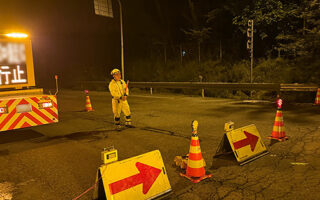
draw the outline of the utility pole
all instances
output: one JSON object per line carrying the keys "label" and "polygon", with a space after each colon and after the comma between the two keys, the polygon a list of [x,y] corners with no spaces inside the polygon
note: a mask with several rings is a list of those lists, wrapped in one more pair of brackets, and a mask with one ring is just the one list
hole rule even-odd
{"label": "utility pole", "polygon": [[247,44],[247,49],[250,50],[251,65],[250,70],[250,82],[253,83],[253,38],[254,28],[254,24],[253,20],[248,20],[248,24],[247,35],[248,39]]}

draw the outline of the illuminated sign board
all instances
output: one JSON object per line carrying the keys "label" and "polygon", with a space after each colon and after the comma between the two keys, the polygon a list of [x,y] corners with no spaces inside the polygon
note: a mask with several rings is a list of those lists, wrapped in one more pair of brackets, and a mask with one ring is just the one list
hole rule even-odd
{"label": "illuminated sign board", "polygon": [[2,39],[0,42],[0,88],[20,88],[30,86],[35,86],[34,79],[33,64],[31,44],[30,40],[16,39]]}
{"label": "illuminated sign board", "polygon": [[26,66],[25,65],[19,66],[21,65],[13,65],[11,66],[0,66],[0,85],[10,85],[14,84],[27,83],[26,68]]}
{"label": "illuminated sign board", "polygon": [[2,43],[0,43],[0,63],[8,63],[10,64],[25,63],[26,60],[25,55],[25,47],[24,43],[4,42]]}

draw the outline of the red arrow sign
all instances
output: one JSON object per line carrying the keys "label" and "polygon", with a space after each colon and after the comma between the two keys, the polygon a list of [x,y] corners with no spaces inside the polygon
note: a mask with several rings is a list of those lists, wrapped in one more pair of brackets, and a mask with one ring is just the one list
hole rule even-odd
{"label": "red arrow sign", "polygon": [[233,144],[233,145],[235,149],[236,150],[246,146],[250,145],[251,149],[252,153],[253,152],[258,141],[259,137],[256,137],[258,136],[252,134],[245,131],[244,130],[244,134],[246,135],[246,138],[242,140],[238,141],[234,143]]}
{"label": "red arrow sign", "polygon": [[112,195],[128,189],[140,184],[143,184],[143,194],[147,194],[149,190],[161,172],[161,169],[155,168],[145,164],[138,162],[137,161],[136,166],[140,173],[137,174],[121,180],[115,182],[110,184],[109,185],[110,190]]}

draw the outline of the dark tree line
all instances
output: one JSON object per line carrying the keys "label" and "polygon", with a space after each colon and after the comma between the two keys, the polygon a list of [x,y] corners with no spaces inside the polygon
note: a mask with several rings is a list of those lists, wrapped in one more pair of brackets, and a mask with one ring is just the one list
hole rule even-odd
{"label": "dark tree line", "polygon": [[[146,6],[153,17],[154,25],[159,29],[151,35],[151,39],[154,44],[162,44],[167,47],[173,45],[184,43],[193,42],[198,46],[199,51],[201,46],[208,42],[216,45],[213,47],[218,49],[219,57],[222,58],[224,53],[232,54],[232,58],[243,58],[246,54],[245,50],[246,38],[247,23],[249,19],[253,19],[255,28],[255,47],[257,49],[257,57],[280,56],[288,57],[307,56],[311,57],[319,55],[320,27],[320,5],[319,0],[245,0],[241,1],[231,0],[218,0],[214,1],[204,0],[191,0],[181,1],[156,0],[146,2]],[[152,6],[156,12],[153,12]]]}
{"label": "dark tree line", "polygon": [[[144,30],[132,29],[131,37],[135,42],[144,45],[127,45],[134,48],[134,53],[127,51],[128,56],[135,55],[128,63],[129,78],[145,81],[199,81],[199,75],[203,76],[204,81],[243,82],[249,82],[250,72],[250,54],[246,47],[247,37],[248,20],[254,20],[254,66],[253,75],[254,82],[307,83],[320,83],[320,0],[314,0],[214,0],[179,0],[175,1],[165,0],[144,1],[144,6],[149,23]],[[133,34],[140,31],[143,36],[139,41],[139,34]],[[186,50],[186,55],[182,57],[182,50]],[[139,49],[144,53],[138,57]]]}

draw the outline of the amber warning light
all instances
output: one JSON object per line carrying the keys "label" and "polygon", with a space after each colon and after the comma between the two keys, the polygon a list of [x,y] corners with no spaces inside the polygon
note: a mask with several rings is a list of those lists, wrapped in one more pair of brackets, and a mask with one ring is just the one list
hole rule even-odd
{"label": "amber warning light", "polygon": [[29,36],[27,34],[23,33],[8,33],[4,35],[11,38],[26,38]]}

